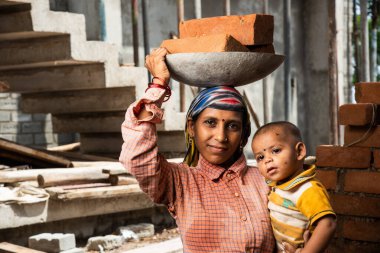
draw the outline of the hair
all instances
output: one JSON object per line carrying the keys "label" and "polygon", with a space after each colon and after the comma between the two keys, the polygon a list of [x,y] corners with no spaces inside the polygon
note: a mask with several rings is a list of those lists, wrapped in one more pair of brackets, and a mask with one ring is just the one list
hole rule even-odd
{"label": "hair", "polygon": [[[235,88],[228,86],[217,86],[208,88],[201,91],[193,100],[191,104],[187,113],[186,120],[188,121],[189,119],[195,122],[198,118],[202,111],[207,108],[212,108],[222,110],[236,111],[242,113],[242,123],[243,127],[242,132],[241,145],[243,148],[246,144],[251,131],[249,115],[248,110],[243,98],[239,92]],[[199,156],[199,152],[189,134],[189,127],[187,121],[185,129],[187,151],[184,162],[190,166],[196,166],[198,161]]]}
{"label": "hair", "polygon": [[274,128],[279,128],[284,131],[285,134],[289,135],[294,138],[294,140],[298,142],[302,142],[301,132],[300,131],[298,127],[292,123],[287,121],[276,121],[278,122],[274,122],[268,123],[260,127],[255,133],[252,139],[252,141],[259,135],[263,134],[270,130]]}

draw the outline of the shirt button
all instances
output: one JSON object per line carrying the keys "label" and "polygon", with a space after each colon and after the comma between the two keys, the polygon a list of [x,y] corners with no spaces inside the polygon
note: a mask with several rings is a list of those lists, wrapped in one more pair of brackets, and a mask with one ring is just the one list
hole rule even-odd
{"label": "shirt button", "polygon": [[231,178],[231,174],[227,174],[227,178],[231,179],[229,178]]}
{"label": "shirt button", "polygon": [[247,219],[247,217],[245,216],[241,216],[241,220],[244,221],[248,220]]}
{"label": "shirt button", "polygon": [[234,195],[237,197],[239,197],[239,193],[235,192]]}

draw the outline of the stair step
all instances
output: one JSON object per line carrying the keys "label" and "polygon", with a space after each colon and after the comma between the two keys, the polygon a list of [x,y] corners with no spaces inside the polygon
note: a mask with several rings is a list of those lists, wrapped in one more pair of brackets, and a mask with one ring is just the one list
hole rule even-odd
{"label": "stair step", "polygon": [[[121,124],[123,123],[125,116],[125,109],[124,111],[89,113],[58,114],[53,114],[52,117],[53,131],[56,133],[94,133],[117,132],[121,132]],[[157,131],[166,131],[164,121],[160,124],[157,124]]]}
{"label": "stair step", "polygon": [[6,13],[1,13],[0,18],[0,33],[20,32],[27,31],[32,31],[33,29],[33,25],[30,11],[18,11],[20,12]]}
{"label": "stair step", "polygon": [[106,82],[104,64],[102,63],[93,63],[73,61],[61,61],[59,62],[48,62],[0,67],[0,80],[7,83],[10,87],[9,92],[17,92],[21,93],[28,92],[43,92],[86,89],[99,88],[104,88]]}
{"label": "stair step", "polygon": [[125,111],[130,104],[135,101],[135,87],[115,87],[113,88],[109,88],[85,90],[55,92],[37,93],[26,93],[22,95],[20,106],[23,112],[28,113],[44,113],[61,114],[65,113],[68,114],[72,113],[93,112],[121,111]]}
{"label": "stair step", "polygon": [[31,4],[29,3],[23,3],[11,1],[0,1],[0,14],[10,13],[15,12],[26,11],[31,10]]}
{"label": "stair step", "polygon": [[71,59],[71,55],[70,34],[60,34],[37,32],[24,32],[22,33],[18,33],[0,34],[0,65],[8,65],[25,64],[37,62],[47,62],[52,61],[67,60]]}
{"label": "stair step", "polygon": [[52,118],[53,131],[57,133],[93,133],[116,132],[121,132],[121,125],[124,119],[125,111],[120,111],[118,112],[94,113],[61,114],[54,114]]}
{"label": "stair step", "polygon": [[[80,136],[81,146],[81,150],[83,153],[102,154],[120,154],[121,148],[123,142],[122,137],[120,132],[116,133],[99,133],[94,134],[90,133],[81,133]],[[184,131],[158,131],[158,147],[160,152],[169,154],[172,153],[174,157],[182,157],[185,153],[186,149]]]}

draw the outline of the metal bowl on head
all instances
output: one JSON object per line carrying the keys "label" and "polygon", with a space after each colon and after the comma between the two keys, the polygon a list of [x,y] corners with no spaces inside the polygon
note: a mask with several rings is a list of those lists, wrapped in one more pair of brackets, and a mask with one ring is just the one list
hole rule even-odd
{"label": "metal bowl on head", "polygon": [[208,53],[179,53],[166,55],[166,62],[172,78],[178,81],[189,85],[203,87],[208,87],[220,85],[239,86],[257,81],[267,76],[280,66],[284,60],[286,56],[267,53],[247,52],[212,52]]}

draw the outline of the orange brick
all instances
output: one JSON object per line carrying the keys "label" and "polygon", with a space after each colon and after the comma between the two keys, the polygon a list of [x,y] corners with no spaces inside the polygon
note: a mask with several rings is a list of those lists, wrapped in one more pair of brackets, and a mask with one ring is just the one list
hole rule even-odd
{"label": "orange brick", "polygon": [[380,174],[379,172],[361,171],[363,172],[357,171],[348,171],[345,176],[344,187],[344,191],[351,192],[356,192],[369,193],[380,194]]}
{"label": "orange brick", "polygon": [[380,150],[378,149],[374,149],[373,152],[374,159],[374,163],[373,164],[374,168],[379,169],[380,169]]}
{"label": "orange brick", "polygon": [[319,167],[324,167],[347,168],[369,168],[371,159],[371,152],[370,148],[356,147],[346,147],[327,145],[321,145],[317,147],[316,154],[316,165]]}
{"label": "orange brick", "polygon": [[245,46],[252,52],[269,53],[275,54],[275,50],[273,44],[269,44],[267,45],[259,45]]}
{"label": "orange brick", "polygon": [[180,38],[197,37],[214,34],[227,34],[231,35],[243,45],[258,45],[273,44],[274,19],[272,15],[256,14],[249,14],[251,15],[239,16],[223,16],[199,19],[195,19],[181,22],[179,26],[180,34]]}
{"label": "orange brick", "polygon": [[213,35],[198,37],[194,37],[182,39],[178,39],[164,40],[160,47],[165,47],[169,53],[178,53],[201,52],[225,52],[230,51],[249,52],[249,49],[241,44],[236,40],[232,36],[224,34],[216,34],[218,35]]}
{"label": "orange brick", "polygon": [[360,103],[358,104],[345,104],[341,106],[340,105],[338,119],[340,125],[345,125],[362,126],[370,124],[372,121],[373,115],[375,111],[376,124],[380,124],[380,106],[376,109],[374,111],[374,104],[368,103]]}
{"label": "orange brick", "polygon": [[343,237],[348,239],[355,240],[373,242],[380,242],[380,220],[376,219],[377,220],[370,220],[366,221],[362,220],[344,220],[343,225]]}
{"label": "orange brick", "polygon": [[355,99],[357,103],[369,103],[380,104],[380,82],[370,82],[366,83],[356,83],[355,86]]}
{"label": "orange brick", "polygon": [[[348,126],[350,125],[344,127],[344,144],[347,145],[362,138],[365,134],[367,132],[368,128],[367,126]],[[366,138],[358,143],[357,143],[352,146],[361,147],[380,147],[380,126],[378,125],[379,126],[374,126],[370,133],[366,136]]]}
{"label": "orange brick", "polygon": [[334,170],[323,170],[317,169],[316,174],[316,178],[319,179],[326,189],[328,189],[335,190],[337,183],[337,172]]}
{"label": "orange brick", "polygon": [[337,214],[358,216],[369,217],[380,218],[380,198],[376,197],[368,197],[354,196],[338,194],[334,193],[330,193],[330,199],[333,209]]}

